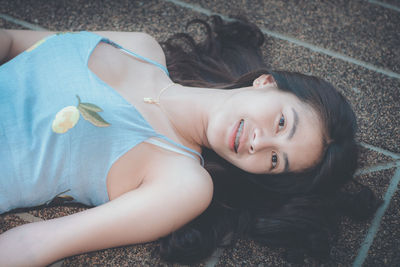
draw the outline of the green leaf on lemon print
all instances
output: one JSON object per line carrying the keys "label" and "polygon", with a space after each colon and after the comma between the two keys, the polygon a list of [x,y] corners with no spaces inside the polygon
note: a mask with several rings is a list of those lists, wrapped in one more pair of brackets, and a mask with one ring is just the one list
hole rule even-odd
{"label": "green leaf on lemon print", "polygon": [[95,112],[99,112],[104,111],[101,108],[94,104],[88,103],[80,103],[80,106],[88,110],[94,111]]}
{"label": "green leaf on lemon print", "polygon": [[82,103],[79,96],[77,94],[76,96],[78,99],[78,109],[85,120],[89,121],[90,122],[94,125],[98,127],[107,127],[111,125],[111,124],[104,120],[97,112],[99,112],[103,111],[101,108],[94,104],[88,103]]}
{"label": "green leaf on lemon print", "polygon": [[107,127],[111,125],[106,121],[99,115],[95,112],[86,109],[81,106],[78,106],[78,108],[82,115],[84,119],[90,122],[94,125],[100,127]]}

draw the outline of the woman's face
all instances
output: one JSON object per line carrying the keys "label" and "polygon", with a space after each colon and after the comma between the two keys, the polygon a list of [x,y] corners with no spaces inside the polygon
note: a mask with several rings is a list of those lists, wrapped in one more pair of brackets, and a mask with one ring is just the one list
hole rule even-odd
{"label": "woman's face", "polygon": [[232,95],[214,112],[208,122],[207,135],[208,141],[212,149],[218,154],[239,168],[252,173],[268,173],[297,172],[313,166],[319,161],[323,150],[323,137],[322,124],[311,107],[300,101],[295,95],[278,90],[271,75],[263,75],[254,81],[253,87],[234,90]]}

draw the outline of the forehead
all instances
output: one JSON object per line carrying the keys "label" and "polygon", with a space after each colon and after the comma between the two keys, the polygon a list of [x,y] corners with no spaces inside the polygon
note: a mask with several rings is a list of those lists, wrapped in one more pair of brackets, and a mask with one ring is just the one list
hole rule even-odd
{"label": "forehead", "polygon": [[283,91],[279,89],[275,86],[271,86],[260,92],[264,94],[265,94],[265,98],[261,97],[260,100],[269,101],[278,101],[275,103],[287,103],[288,101],[292,103],[303,104],[307,107],[311,107],[310,106],[300,99],[294,94],[290,92]]}
{"label": "forehead", "polygon": [[290,167],[290,171],[300,171],[313,166],[321,159],[323,150],[323,127],[318,115],[316,113],[309,105],[302,103],[293,108],[298,115],[298,120],[296,132],[291,140],[288,144],[289,144],[286,151]]}

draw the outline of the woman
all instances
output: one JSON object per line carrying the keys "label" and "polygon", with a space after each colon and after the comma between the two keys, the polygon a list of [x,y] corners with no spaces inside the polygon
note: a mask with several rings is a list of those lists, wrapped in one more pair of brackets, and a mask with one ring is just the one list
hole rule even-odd
{"label": "woman", "polygon": [[[3,174],[0,199],[1,213],[16,208],[43,204],[57,196],[67,196],[78,202],[97,207],[63,218],[20,226],[0,235],[0,264],[44,265],[66,256],[111,247],[152,241],[162,237],[160,254],[168,260],[192,262],[208,256],[216,246],[233,233],[245,233],[267,244],[301,248],[316,256],[326,255],[328,249],[321,249],[320,243],[326,246],[331,221],[324,215],[336,215],[348,198],[338,200],[338,189],[350,179],[356,167],[355,116],[346,100],[327,83],[317,78],[294,73],[266,71],[261,59],[259,48],[263,41],[262,35],[256,27],[246,22],[224,24],[215,16],[213,30],[202,21],[209,34],[205,44],[196,45],[190,37],[183,34],[165,43],[168,71],[163,50],[154,39],[144,33],[119,33],[113,32],[56,34],[48,32],[2,31],[2,61],[8,62],[0,68],[1,154]],[[375,209],[373,205],[361,215],[369,215]],[[367,208],[372,202],[360,201]],[[187,40],[186,45],[179,45],[179,40]],[[234,90],[223,90],[214,88],[239,88]],[[185,52],[184,46],[193,49]],[[202,152],[206,161],[204,169]]]}

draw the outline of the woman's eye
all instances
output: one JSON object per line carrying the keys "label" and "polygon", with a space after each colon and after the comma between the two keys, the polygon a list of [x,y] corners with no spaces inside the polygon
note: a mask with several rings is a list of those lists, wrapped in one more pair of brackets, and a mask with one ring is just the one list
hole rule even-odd
{"label": "woman's eye", "polygon": [[285,119],[284,115],[282,115],[279,121],[279,130],[280,130],[284,127],[285,123]]}
{"label": "woman's eye", "polygon": [[273,153],[272,156],[271,160],[272,164],[272,169],[273,169],[277,166],[278,160],[277,154],[275,153]]}

